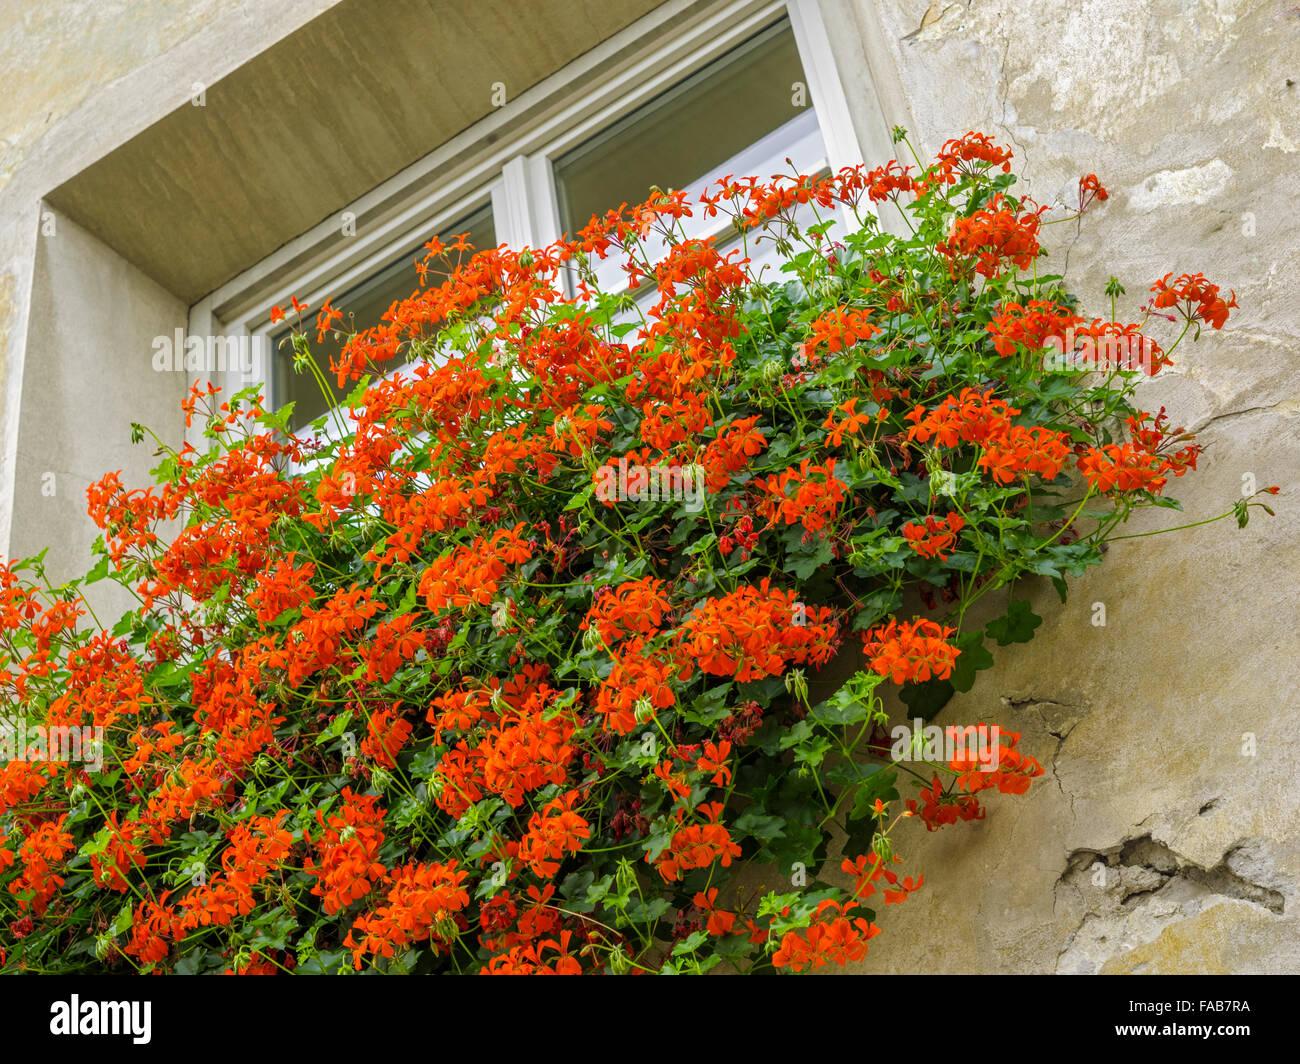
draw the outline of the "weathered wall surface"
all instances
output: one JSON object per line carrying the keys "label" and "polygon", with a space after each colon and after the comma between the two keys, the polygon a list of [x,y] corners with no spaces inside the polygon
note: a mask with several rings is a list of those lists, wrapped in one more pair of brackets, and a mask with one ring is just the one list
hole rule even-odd
{"label": "weathered wall surface", "polygon": [[[0,556],[29,551],[32,537],[25,533],[14,542],[15,513],[40,514],[39,524],[28,528],[50,545],[50,576],[62,580],[77,573],[95,530],[84,514],[84,483],[91,470],[123,469],[127,483],[147,484],[152,449],[125,445],[129,411],[166,393],[168,415],[175,409],[172,382],[135,371],[150,359],[149,336],[139,351],[141,323],[128,320],[143,307],[149,323],[170,317],[156,313],[166,296],[125,262],[43,206],[42,197],[110,151],[185,102],[195,82],[211,84],[330,6],[337,0],[88,0],[18,0],[0,9],[0,316],[0,502]],[[75,407],[57,408],[74,395],[59,388],[94,379],[91,363],[105,385],[80,396]],[[73,473],[57,483],[55,500],[41,494],[41,472]],[[64,451],[75,438],[96,441],[74,463]],[[64,292],[38,287],[55,279],[54,269],[65,282]],[[72,416],[77,422],[75,434],[63,431]]]}
{"label": "weathered wall surface", "polygon": [[[132,488],[148,482],[144,475],[161,457],[152,438],[141,444],[130,443],[131,422],[154,427],[163,411],[171,422],[186,394],[188,378],[182,371],[158,372],[153,369],[155,337],[171,337],[186,324],[187,306],[65,216],[50,212],[55,234],[37,241],[27,345],[39,355],[28,362],[23,378],[22,410],[25,430],[15,456],[14,529],[9,546],[15,558],[30,557],[47,548],[46,563],[53,580],[86,572],[94,562],[90,548],[95,536],[84,531],[88,523],[86,488],[110,471],[123,470],[123,482]],[[135,603],[117,584],[106,582],[87,588],[85,597],[105,625]]]}
{"label": "weathered wall surface", "polygon": [[[1186,512],[1143,517],[1132,533],[1207,518],[1229,509],[1248,473],[1262,486],[1281,484],[1277,516],[1119,542],[1061,606],[1051,587],[1026,588],[1045,623],[1031,645],[996,649],[997,665],[942,711],[937,723],[985,720],[1025,733],[1021,744],[1049,770],[1025,798],[993,797],[987,821],[927,832],[905,823],[899,847],[911,867],[926,873],[926,888],[889,912],[863,972],[1292,972],[1300,970],[1298,730],[1300,726],[1300,348],[1300,295],[1291,277],[1300,241],[1292,213],[1300,182],[1300,9],[1277,2],[1084,2],[1040,5],[984,0],[856,0],[862,24],[880,27],[875,54],[889,53],[910,114],[893,115],[928,151],[972,128],[1012,144],[1031,193],[1039,202],[1071,201],[1079,175],[1095,171],[1113,196],[1083,223],[1046,230],[1055,256],[1090,314],[1106,313],[1101,290],[1112,273],[1128,288],[1120,310],[1135,321],[1149,282],[1170,272],[1197,272],[1236,290],[1241,307],[1224,330],[1178,348],[1175,367],[1143,386],[1144,407],[1165,406],[1209,447],[1198,472],[1174,484]],[[1106,604],[1106,627],[1091,624],[1096,601]]]}

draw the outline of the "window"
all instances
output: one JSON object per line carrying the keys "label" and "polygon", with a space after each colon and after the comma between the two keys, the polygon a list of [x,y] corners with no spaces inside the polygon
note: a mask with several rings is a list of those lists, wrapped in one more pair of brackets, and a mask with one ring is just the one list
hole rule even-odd
{"label": "window", "polygon": [[[816,0],[714,0],[685,8],[668,2],[355,202],[342,216],[356,221],[352,234],[332,218],[292,242],[191,308],[190,332],[252,336],[265,352],[283,337],[283,325],[272,330],[268,310],[295,295],[317,309],[326,297],[360,328],[375,324],[391,304],[417,288],[414,252],[434,234],[469,232],[474,246],[543,246],[613,207],[646,199],[652,187],[681,188],[693,197],[722,174],[767,176],[792,169],[809,174],[861,161],[861,154]],[[251,374],[214,382],[228,389],[261,382],[273,405],[294,401],[293,428],[303,427],[327,408],[313,374],[292,372],[292,355],[277,351]],[[733,238],[725,219],[685,218],[689,236],[717,236],[724,249]],[[611,259],[592,264],[606,289],[616,290],[623,284],[619,265]],[[324,367],[338,346],[328,342],[312,347]],[[750,247],[746,251],[759,264],[770,249]]]}
{"label": "window", "polygon": [[[333,302],[344,314],[341,326],[360,330],[380,323],[385,312],[396,302],[408,298],[417,287],[418,278],[414,264],[422,244],[410,248],[379,271],[335,298]],[[271,338],[272,362],[269,400],[276,409],[292,402],[294,406],[288,427],[296,431],[328,411],[326,395],[315,375],[307,370],[295,371],[288,327]],[[497,241],[490,207],[485,207],[439,233],[445,242],[460,234],[467,234],[467,242],[476,249],[496,247]],[[311,354],[335,399],[342,400],[354,387],[348,382],[340,389],[330,365],[341,352],[344,343],[329,333],[317,344],[313,330],[309,330]],[[430,264],[425,280],[426,285],[438,284],[456,263],[451,253]]]}
{"label": "window", "polygon": [[698,181],[719,176],[719,167],[809,110],[803,72],[790,24],[785,20],[767,29],[555,161],[554,168],[562,228],[576,233],[590,218],[622,203],[635,204],[646,198],[652,187],[686,189]]}
{"label": "window", "polygon": [[[565,232],[577,232],[590,218],[625,203],[634,204],[646,199],[653,187],[684,190],[692,200],[723,174],[768,176],[778,172],[818,172],[826,167],[824,148],[815,112],[809,101],[804,72],[791,24],[783,18],[553,162],[553,172],[560,219]],[[623,287],[623,272],[614,258],[591,263],[603,290],[616,291]],[[681,221],[690,237],[719,236],[727,223],[696,216]],[[652,260],[665,250],[653,236],[645,247]]]}

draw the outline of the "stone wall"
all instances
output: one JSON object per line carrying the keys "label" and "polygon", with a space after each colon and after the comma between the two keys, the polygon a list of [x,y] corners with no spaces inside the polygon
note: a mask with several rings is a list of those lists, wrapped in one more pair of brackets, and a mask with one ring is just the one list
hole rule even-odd
{"label": "stone wall", "polygon": [[[1208,447],[1199,471],[1174,484],[1186,512],[1158,511],[1133,524],[1132,533],[1198,520],[1227,511],[1250,473],[1260,486],[1282,485],[1276,516],[1237,530],[1234,521],[1113,544],[1105,564],[1074,584],[1064,607],[1050,587],[1026,588],[1045,623],[1032,644],[996,649],[997,665],[945,708],[937,722],[989,721],[1023,733],[1022,745],[1049,769],[1025,798],[993,797],[986,821],[927,832],[905,823],[898,849],[926,878],[926,888],[889,912],[863,972],[1292,972],[1300,970],[1300,922],[1295,913],[1300,857],[1300,775],[1295,770],[1300,724],[1300,368],[1296,285],[1288,278],[1300,248],[1291,208],[1300,189],[1300,8],[1273,1],[1029,4],[993,0],[856,0],[862,25],[878,27],[875,50],[890,56],[908,113],[891,115],[929,151],[969,129],[986,131],[1014,147],[1029,193],[1041,202],[1071,201],[1079,175],[1095,171],[1112,195],[1081,227],[1053,226],[1045,237],[1088,314],[1105,314],[1102,289],[1112,274],[1128,288],[1120,310],[1135,318],[1152,279],[1196,270],[1237,293],[1240,306],[1225,329],[1178,348],[1175,367],[1143,386],[1144,408],[1166,407]],[[1106,604],[1106,627],[1091,624],[1096,601]]]}

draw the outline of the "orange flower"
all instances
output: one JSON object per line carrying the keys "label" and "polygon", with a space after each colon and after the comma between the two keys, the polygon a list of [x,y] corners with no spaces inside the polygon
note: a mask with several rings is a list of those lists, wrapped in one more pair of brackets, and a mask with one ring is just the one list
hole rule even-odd
{"label": "orange flower", "polygon": [[706,930],[709,935],[719,936],[732,933],[737,918],[735,913],[715,908],[715,904],[719,891],[717,887],[711,887],[706,891],[696,893],[693,899],[693,904],[708,914],[706,925]]}
{"label": "orange flower", "polygon": [[[384,837],[383,826],[385,811],[377,806],[377,796],[355,796],[349,787],[342,792],[343,804],[340,811],[327,819],[322,811],[316,810],[316,820],[324,830],[315,844],[320,860],[319,866],[310,856],[306,859],[303,870],[317,880],[310,893],[323,898],[323,909],[327,915],[332,915],[368,894],[377,880],[385,874],[385,868],[376,858]],[[313,841],[304,831],[304,838],[309,844]]]}
{"label": "orange flower", "polygon": [[[863,426],[871,424],[871,415],[855,413],[855,407],[859,397],[854,396],[843,403],[828,415],[822,426],[829,430],[827,440],[829,447],[841,447],[845,434],[853,435],[858,433]],[[839,421],[835,420],[835,412],[842,412],[845,416]]]}
{"label": "orange flower", "polygon": [[[355,970],[361,970],[363,956],[368,953],[391,958],[397,949],[425,940],[435,943],[435,948],[449,948],[455,932],[450,925],[459,912],[469,904],[469,895],[463,884],[468,875],[454,860],[446,863],[412,864],[395,869],[385,877],[390,886],[384,903],[371,913],[357,918],[343,943],[353,952]],[[360,934],[360,940],[354,939],[354,932]]]}
{"label": "orange flower", "polygon": [[957,536],[965,524],[964,518],[956,512],[950,512],[943,521],[927,514],[924,525],[911,522],[905,523],[902,527],[902,532],[909,545],[921,556],[946,561],[957,542]]}
{"label": "orange flower", "polygon": [[796,592],[772,589],[766,577],[757,588],[745,585],[722,597],[705,600],[686,621],[680,648],[688,660],[696,662],[703,671],[712,675],[731,676],[742,682],[783,673],[789,664],[823,664],[830,659],[838,642],[838,630],[831,608],[809,607],[797,601]]}
{"label": "orange flower", "polygon": [[561,798],[551,801],[531,817],[527,832],[520,843],[519,857],[536,875],[549,878],[556,874],[566,854],[580,852],[583,844],[590,836],[590,824],[572,809],[579,796],[578,791],[572,789]]}
{"label": "orange flower", "polygon": [[342,319],[342,313],[331,305],[330,299],[326,299],[319,309],[317,317],[317,343],[323,343],[326,333],[332,331],[332,324]]}
{"label": "orange flower", "polygon": [[711,773],[711,782],[716,786],[725,786],[731,783],[732,772],[727,762],[731,752],[732,745],[729,741],[723,740],[716,744],[710,740],[706,740],[702,754],[697,763],[697,769],[702,772]]}
{"label": "orange flower", "polygon": [[817,969],[831,962],[843,966],[861,960],[867,953],[867,942],[880,933],[880,928],[862,917],[850,918],[843,915],[844,907],[833,899],[827,899],[820,903],[812,924],[802,933],[795,931],[786,933],[772,959],[773,966],[778,969],[787,968],[794,972]]}
{"label": "orange flower", "polygon": [[882,676],[888,676],[894,683],[923,682],[932,678],[947,679],[950,675],[960,651],[946,641],[956,630],[924,618],[904,623],[891,619],[887,624],[870,629],[863,634],[864,649],[870,668]]}
{"label": "orange flower", "polygon": [[1084,213],[1093,201],[1106,201],[1109,197],[1108,192],[1101,184],[1096,174],[1091,173],[1081,177],[1078,185],[1079,213]]}
{"label": "orange flower", "polygon": [[663,593],[664,581],[651,577],[626,582],[613,589],[599,589],[595,599],[579,629],[584,631],[594,627],[607,645],[631,636],[651,636],[657,633],[669,606],[667,598]]}
{"label": "orange flower", "polygon": [[833,520],[840,504],[847,494],[845,485],[834,476],[836,460],[832,458],[820,465],[813,465],[805,458],[798,469],[788,468],[780,474],[756,481],[757,486],[766,494],[758,506],[758,512],[774,524],[781,521],[788,525],[801,524],[810,533],[820,532]]}
{"label": "orange flower", "polygon": [[1230,293],[1230,298],[1226,302],[1219,294],[1219,286],[1209,283],[1202,274],[1183,274],[1170,284],[1171,272],[1153,283],[1150,290],[1155,294],[1152,305],[1157,308],[1175,308],[1190,323],[1198,320],[1210,325],[1214,329],[1221,329],[1228,317],[1230,308],[1236,308],[1235,291]]}
{"label": "orange flower", "polygon": [[824,313],[810,324],[809,353],[824,345],[832,354],[879,333],[879,329],[867,323],[868,310],[862,309],[834,308]]}
{"label": "orange flower", "polygon": [[360,744],[361,752],[386,768],[391,769],[396,768],[396,757],[409,738],[413,730],[411,723],[398,717],[399,702],[388,708],[378,710],[370,717],[367,736]]}
{"label": "orange flower", "polygon": [[672,661],[650,649],[640,637],[626,643],[612,655],[612,669],[597,690],[594,708],[605,730],[619,734],[628,734],[638,725],[637,708],[640,702],[652,710],[668,708],[677,702],[671,683],[679,668]]}
{"label": "orange flower", "polygon": [[959,276],[972,270],[988,278],[998,277],[1009,264],[1020,270],[1028,270],[1040,251],[1037,235],[1043,208],[1022,214],[1008,207],[1002,194],[997,194],[988,205],[970,216],[957,218],[948,237],[936,246],[936,250],[949,261],[953,276]]}
{"label": "orange flower", "polygon": [[1063,349],[1068,329],[1083,320],[1064,307],[1050,301],[1030,300],[1023,305],[1016,302],[1005,302],[985,328],[992,336],[995,349],[1002,358],[1013,355],[1019,347],[1033,353],[1042,351],[1050,337],[1058,339]]}
{"label": "orange flower", "polygon": [[683,874],[691,869],[708,867],[717,861],[724,867],[729,866],[734,858],[741,856],[741,847],[733,842],[725,826],[716,822],[722,808],[721,803],[706,803],[698,808],[712,822],[683,827],[674,834],[668,846],[653,863],[665,882],[672,882],[682,878]]}

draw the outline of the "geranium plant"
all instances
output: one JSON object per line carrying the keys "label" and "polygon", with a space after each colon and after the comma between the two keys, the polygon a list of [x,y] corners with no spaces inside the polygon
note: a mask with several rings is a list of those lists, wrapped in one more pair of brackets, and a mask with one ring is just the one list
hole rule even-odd
{"label": "geranium plant", "polygon": [[[899,875],[893,837],[912,817],[929,828],[984,816],[980,792],[1022,793],[1043,769],[1004,732],[988,764],[968,756],[901,762],[884,738],[883,684],[928,719],[992,662],[991,648],[1030,640],[1039,622],[1015,582],[1047,577],[1062,596],[1138,509],[1175,506],[1164,489],[1197,465],[1196,441],[1133,404],[1138,381],[1161,370],[1186,334],[1221,327],[1234,301],[1198,275],[1159,280],[1139,322],[1082,318],[1061,277],[1038,273],[1045,226],[1075,220],[1107,196],[1092,174],[1054,212],[1015,195],[1010,151],[971,133],[930,162],[811,176],[719,180],[698,202],[660,191],[547,248],[518,251],[429,243],[423,266],[455,258],[451,274],[392,307],[378,326],[350,334],[333,371],[352,397],[298,434],[252,390],[228,397],[194,386],[185,413],[206,427],[207,449],[160,447],[156,486],[130,489],[110,474],[88,492],[102,558],[85,580],[48,587],[39,558],[0,568],[0,694],[23,729],[102,728],[97,772],[14,749],[0,777],[0,960],[25,971],[302,972],[794,972],[862,958],[884,907],[922,886],[921,870]],[[87,611],[84,583],[117,580],[140,604],[107,630]],[[815,671],[848,653],[862,666],[824,700],[810,694]],[[734,248],[684,236],[683,219],[729,217]],[[319,376],[301,303],[290,354],[298,369]],[[972,603],[997,591],[1006,608],[979,628],[967,618]],[[614,256],[627,285],[602,292],[592,263]],[[316,340],[346,327],[330,303],[316,311]],[[782,887],[755,892],[741,869],[759,863]],[[1172,316],[1183,328],[1167,347],[1146,328]],[[1229,508],[1244,525],[1255,499]]]}

